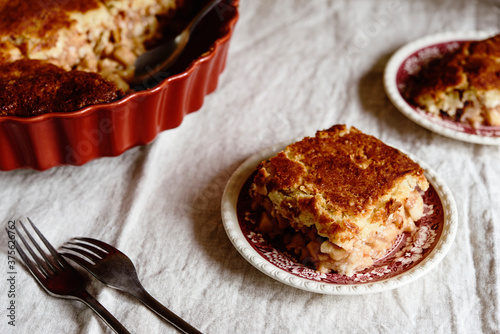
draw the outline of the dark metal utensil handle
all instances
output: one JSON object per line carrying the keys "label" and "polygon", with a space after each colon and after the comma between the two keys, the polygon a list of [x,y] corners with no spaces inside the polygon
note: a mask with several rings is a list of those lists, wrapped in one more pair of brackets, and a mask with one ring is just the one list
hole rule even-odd
{"label": "dark metal utensil handle", "polygon": [[114,316],[97,301],[94,297],[84,290],[78,297],[80,301],[81,301],[94,311],[112,330],[118,334],[131,334]]}
{"label": "dark metal utensil handle", "polygon": [[136,293],[133,293],[134,297],[140,300],[143,304],[149,308],[159,316],[168,322],[173,326],[177,328],[181,333],[188,334],[200,334],[202,333],[164,306],[153,297],[144,289],[141,290]]}

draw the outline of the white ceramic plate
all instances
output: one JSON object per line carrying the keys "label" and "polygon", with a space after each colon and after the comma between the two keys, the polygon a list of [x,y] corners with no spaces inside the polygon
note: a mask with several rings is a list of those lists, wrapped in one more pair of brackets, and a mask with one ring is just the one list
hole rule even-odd
{"label": "white ceramic plate", "polygon": [[473,128],[467,124],[444,119],[425,112],[408,103],[401,93],[405,88],[405,83],[411,75],[416,74],[423,64],[436,57],[441,57],[446,53],[457,49],[463,41],[479,40],[487,38],[495,34],[490,32],[478,31],[480,32],[450,32],[424,37],[408,44],[399,49],[390,59],[386,66],[384,76],[384,87],[389,98],[396,108],[411,120],[425,128],[434,132],[457,140],[479,144],[492,145],[500,145],[500,127],[496,126],[482,126],[478,129]]}
{"label": "white ceramic plate", "polygon": [[457,211],[455,202],[447,187],[431,168],[407,152],[410,157],[424,168],[425,174],[431,185],[430,189],[424,194],[425,213],[418,225],[418,232],[413,235],[401,237],[391,251],[371,267],[350,277],[333,273],[329,274],[322,274],[305,266],[286,253],[276,248],[262,235],[252,230],[254,225],[244,220],[240,208],[240,220],[238,216],[238,205],[242,203],[239,199],[246,191],[245,184],[260,162],[274,155],[284,148],[287,144],[278,144],[254,155],[244,162],[234,173],[226,186],[222,199],[221,210],[223,223],[227,234],[234,246],[245,259],[265,274],[281,282],[294,287],[316,293],[340,295],[354,295],[379,292],[396,288],[415,280],[427,273],[441,261],[449,250],[455,237],[457,226]]}

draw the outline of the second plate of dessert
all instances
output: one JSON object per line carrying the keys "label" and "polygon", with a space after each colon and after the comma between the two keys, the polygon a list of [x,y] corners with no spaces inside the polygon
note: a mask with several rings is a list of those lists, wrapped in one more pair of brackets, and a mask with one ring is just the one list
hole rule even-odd
{"label": "second plate of dessert", "polygon": [[224,227],[229,238],[235,247],[244,258],[263,273],[285,284],[307,291],[324,294],[343,295],[355,295],[379,292],[396,288],[420,278],[432,269],[443,259],[453,243],[457,227],[457,212],[454,200],[448,188],[434,171],[422,161],[408,153],[403,152],[422,167],[430,186],[423,196],[424,204],[424,215],[417,223],[417,231],[413,233],[406,233],[400,236],[386,255],[376,261],[374,265],[349,277],[335,273],[321,273],[302,263],[262,234],[256,231],[256,226],[251,220],[252,213],[248,191],[256,169],[259,163],[273,156],[288,144],[282,143],[268,148],[250,157],[234,172],[224,191],[221,208]]}
{"label": "second plate of dessert", "polygon": [[399,49],[390,59],[385,69],[384,76],[384,87],[389,98],[399,111],[411,120],[425,128],[441,135],[458,140],[472,143],[488,145],[500,145],[500,126],[495,126],[482,124],[473,126],[465,122],[453,119],[442,113],[438,116],[425,111],[413,102],[409,100],[406,93],[410,83],[420,71],[426,67],[431,61],[442,58],[456,51],[466,42],[483,40],[494,35],[490,32],[478,31],[480,32],[449,32],[425,37],[412,42]]}

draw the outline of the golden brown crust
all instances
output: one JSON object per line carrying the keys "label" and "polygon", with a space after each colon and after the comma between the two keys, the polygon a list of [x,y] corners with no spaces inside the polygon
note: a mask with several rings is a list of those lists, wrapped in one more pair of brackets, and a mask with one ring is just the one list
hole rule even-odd
{"label": "golden brown crust", "polygon": [[19,60],[12,63],[0,65],[0,102],[0,115],[6,115],[26,117],[52,112],[63,112],[74,111],[89,105],[109,102],[123,96],[123,92],[118,89],[114,83],[104,80],[99,74],[80,71],[66,71],[54,65],[38,60]]}
{"label": "golden brown crust", "polygon": [[48,43],[54,42],[50,38],[53,34],[61,29],[70,27],[72,22],[69,15],[74,12],[84,13],[90,10],[95,9],[102,5],[101,1],[97,0],[46,1],[34,0],[1,0],[0,7],[0,35],[27,36],[35,36],[41,38],[48,38]]}
{"label": "golden brown crust", "polygon": [[427,70],[423,71],[418,79],[415,83],[411,96],[416,97],[423,94],[428,93],[435,95],[442,91],[462,85],[468,81],[470,85],[482,90],[496,89],[500,89],[500,35],[498,35],[482,41],[466,42],[455,52],[431,63]]}
{"label": "golden brown crust", "polygon": [[[290,145],[276,156],[269,160],[275,172],[275,177],[267,185],[268,191],[289,188],[304,183],[310,185],[315,192],[322,194],[326,201],[336,209],[353,216],[366,210],[406,175],[411,174],[423,176],[423,171],[421,167],[396,149],[386,145],[374,137],[367,135],[352,127],[348,132],[345,125],[337,125],[327,130],[319,131],[315,137],[309,137],[299,142]],[[285,151],[290,156],[295,157],[295,161],[288,159]],[[262,173],[258,173],[257,178],[262,178]]]}
{"label": "golden brown crust", "polygon": [[483,41],[473,42],[468,43],[464,48],[463,57],[462,61],[459,59],[464,66],[464,71],[469,77],[469,83],[478,89],[483,90],[500,89],[500,35],[498,35]]}

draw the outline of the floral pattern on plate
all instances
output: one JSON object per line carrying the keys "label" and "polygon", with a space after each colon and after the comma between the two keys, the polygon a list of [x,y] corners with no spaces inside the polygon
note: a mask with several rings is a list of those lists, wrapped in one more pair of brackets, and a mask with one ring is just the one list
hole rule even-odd
{"label": "floral pattern on plate", "polygon": [[334,273],[321,273],[306,265],[299,262],[290,254],[284,250],[277,244],[271,241],[264,235],[255,231],[255,226],[250,208],[250,200],[248,195],[248,187],[250,182],[247,181],[240,194],[238,202],[238,218],[240,227],[248,241],[261,256],[267,259],[270,263],[283,270],[296,276],[321,282],[337,284],[355,284],[378,281],[393,277],[419,264],[434,248],[443,230],[443,209],[440,199],[432,185],[423,195],[424,203],[424,216],[416,223],[417,228],[412,234],[408,233],[399,236],[392,247],[385,256],[375,262],[373,266],[355,274],[351,277]]}

